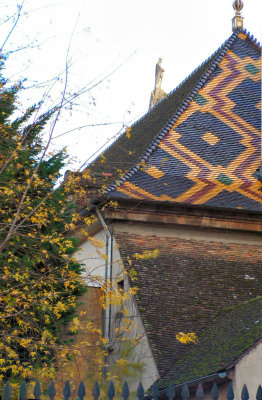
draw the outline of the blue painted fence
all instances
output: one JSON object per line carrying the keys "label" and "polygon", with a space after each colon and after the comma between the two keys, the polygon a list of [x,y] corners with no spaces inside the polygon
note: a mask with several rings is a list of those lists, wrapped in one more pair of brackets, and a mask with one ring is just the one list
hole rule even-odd
{"label": "blue painted fence", "polygon": [[[177,399],[188,400],[190,396],[188,386],[185,384],[179,391],[170,383],[167,389],[163,390],[164,389],[159,390],[157,381],[152,387],[152,394],[145,394],[143,386],[140,382],[136,392],[136,396],[138,400],[152,399],[155,400],[165,399],[172,400]],[[26,383],[24,380],[19,389],[19,400],[28,400]],[[107,396],[108,400],[113,400],[116,394],[114,383],[111,381],[108,386],[107,391]],[[88,399],[84,399],[86,395],[86,391],[84,383],[81,380],[78,390],[78,400],[90,400]],[[4,400],[12,400],[12,391],[10,383],[8,381],[4,388]],[[194,398],[197,400],[203,400],[205,396],[202,384],[199,382]],[[33,393],[35,400],[40,400],[42,395],[41,386],[38,380],[35,385]],[[64,400],[69,400],[71,396],[71,390],[69,382],[66,380],[63,391],[63,396]],[[48,391],[49,400],[54,400],[56,395],[55,383],[52,381],[49,386]],[[92,396],[94,400],[99,400],[100,396],[100,390],[98,382],[95,382],[92,391]],[[122,388],[121,396],[123,400],[128,400],[130,393],[128,384],[125,382]],[[218,400],[219,396],[219,391],[217,386],[214,382],[211,393],[212,400]],[[231,383],[229,383],[227,391],[227,400],[234,400],[235,398],[233,388]],[[249,400],[249,393],[246,385],[244,384],[241,395],[241,400]],[[262,400],[262,387],[259,385],[256,396],[256,400]]]}

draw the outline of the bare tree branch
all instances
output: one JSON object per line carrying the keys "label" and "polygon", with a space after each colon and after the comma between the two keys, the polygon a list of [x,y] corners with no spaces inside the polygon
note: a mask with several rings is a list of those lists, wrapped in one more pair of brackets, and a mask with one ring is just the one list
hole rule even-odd
{"label": "bare tree branch", "polygon": [[3,51],[3,49],[10,37],[17,25],[21,15],[21,13],[25,0],[23,0],[21,4],[17,6],[18,11],[17,13],[17,17],[13,25],[13,26],[9,32],[1,47],[1,51]]}

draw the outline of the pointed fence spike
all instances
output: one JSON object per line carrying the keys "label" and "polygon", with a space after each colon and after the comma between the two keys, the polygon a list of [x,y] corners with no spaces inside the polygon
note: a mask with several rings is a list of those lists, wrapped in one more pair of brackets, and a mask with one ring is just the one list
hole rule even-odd
{"label": "pointed fence spike", "polygon": [[107,395],[109,400],[113,400],[113,399],[115,395],[115,389],[114,384],[111,380],[110,382],[107,390]]}
{"label": "pointed fence spike", "polygon": [[233,400],[234,398],[234,393],[232,385],[232,383],[230,383],[228,387],[227,394],[227,399],[229,400]]}
{"label": "pointed fence spike", "polygon": [[63,391],[63,395],[65,400],[68,400],[71,394],[70,385],[68,379],[65,383],[65,385]]}
{"label": "pointed fence spike", "polygon": [[167,396],[169,400],[173,400],[175,396],[175,390],[173,385],[170,381],[167,391]]}
{"label": "pointed fence spike", "polygon": [[262,389],[261,385],[259,385],[257,390],[256,399],[257,400],[262,400]]}
{"label": "pointed fence spike", "polygon": [[39,400],[41,396],[41,387],[38,379],[35,385],[33,393],[36,400]]}
{"label": "pointed fence spike", "polygon": [[137,389],[137,396],[138,400],[144,400],[144,389],[142,383],[140,382]]}
{"label": "pointed fence spike", "polygon": [[204,392],[203,387],[201,383],[199,383],[197,388],[196,395],[196,400],[203,400],[204,398]]}
{"label": "pointed fence spike", "polygon": [[244,400],[249,400],[249,395],[248,390],[246,385],[244,384],[241,394],[241,399]]}
{"label": "pointed fence spike", "polygon": [[19,396],[19,400],[27,400],[27,393],[26,384],[25,380],[24,380],[21,385],[20,387]]}
{"label": "pointed fence spike", "polygon": [[78,394],[79,400],[83,400],[83,399],[86,394],[85,386],[82,380],[79,385],[78,392]]}
{"label": "pointed fence spike", "polygon": [[96,380],[92,390],[92,395],[94,399],[94,400],[98,400],[98,399],[100,395],[100,390],[99,385],[97,381]]}
{"label": "pointed fence spike", "polygon": [[53,400],[56,394],[56,391],[54,381],[52,381],[49,386],[48,391],[48,393],[50,400]]}
{"label": "pointed fence spike", "polygon": [[123,400],[127,400],[129,396],[129,388],[127,382],[124,382],[124,384],[122,390],[122,396]]}
{"label": "pointed fence spike", "polygon": [[181,395],[183,400],[187,400],[189,397],[189,392],[187,384],[184,384],[182,388]]}
{"label": "pointed fence spike", "polygon": [[11,386],[9,381],[8,381],[5,386],[4,393],[4,400],[11,400]]}
{"label": "pointed fence spike", "polygon": [[158,400],[159,395],[159,391],[158,382],[156,382],[158,381],[154,382],[152,389],[152,396],[154,400]]}
{"label": "pointed fence spike", "polygon": [[217,383],[214,383],[212,388],[211,395],[212,399],[214,400],[218,400],[219,396],[219,393],[218,388],[216,384]]}

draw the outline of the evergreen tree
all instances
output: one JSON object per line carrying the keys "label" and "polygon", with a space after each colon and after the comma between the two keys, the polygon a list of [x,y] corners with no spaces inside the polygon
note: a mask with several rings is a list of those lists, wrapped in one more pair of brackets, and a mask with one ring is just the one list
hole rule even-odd
{"label": "evergreen tree", "polygon": [[[69,201],[70,183],[66,183],[55,188],[61,169],[65,165],[66,155],[64,151],[60,151],[55,154],[48,154],[42,137],[47,123],[54,117],[55,109],[36,118],[37,106],[30,107],[22,117],[18,117],[17,98],[21,89],[20,85],[9,86],[1,74],[0,82],[0,255],[0,377],[29,374],[34,365],[42,365],[50,363],[61,345],[66,323],[71,320],[71,330],[78,322],[74,315],[77,299],[84,292],[84,284],[81,279],[81,267],[73,257],[76,246],[76,241],[65,235],[75,217],[73,205]],[[2,59],[1,71],[4,69]]]}

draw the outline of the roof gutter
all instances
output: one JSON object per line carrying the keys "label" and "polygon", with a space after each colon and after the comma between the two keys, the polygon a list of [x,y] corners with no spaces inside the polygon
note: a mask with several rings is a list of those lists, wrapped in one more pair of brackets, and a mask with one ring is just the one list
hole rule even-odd
{"label": "roof gutter", "polygon": [[[185,385],[189,385],[196,384],[201,381],[203,384],[203,382],[207,382],[215,380],[216,379],[211,379],[217,377],[221,379],[222,382],[227,376],[227,371],[218,371],[218,372],[210,374],[210,375],[203,376],[194,380],[184,382],[173,386],[175,388],[183,387]],[[168,389],[168,387],[164,389],[160,389],[159,392],[160,396],[166,393]],[[149,399],[148,400],[153,398],[153,395],[147,395],[146,394],[145,399]],[[223,374],[223,376],[219,376],[219,374]]]}
{"label": "roof gutter", "polygon": [[[89,204],[89,211],[92,212],[94,208],[103,206],[111,200],[117,201],[117,203],[125,205],[126,204],[132,204],[138,207],[145,205],[150,206],[164,207],[170,209],[185,210],[208,211],[217,212],[222,213],[220,212],[226,213],[231,216],[232,214],[238,216],[249,215],[255,216],[262,216],[262,212],[258,210],[240,209],[236,209],[225,207],[218,207],[210,206],[199,204],[194,204],[174,202],[165,201],[157,200],[153,200],[130,198],[114,198],[109,196],[103,195],[105,196],[97,196],[92,199]],[[262,164],[261,166],[261,175],[262,173]]]}

